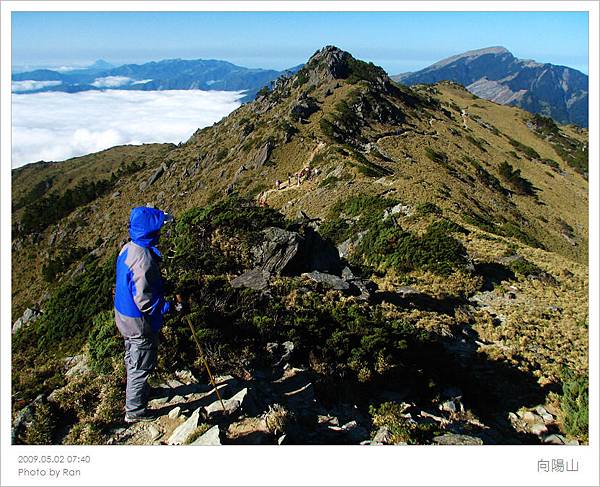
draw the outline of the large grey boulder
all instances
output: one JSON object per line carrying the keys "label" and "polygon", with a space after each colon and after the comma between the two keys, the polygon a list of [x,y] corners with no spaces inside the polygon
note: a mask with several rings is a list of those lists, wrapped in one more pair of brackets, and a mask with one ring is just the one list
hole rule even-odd
{"label": "large grey boulder", "polygon": [[248,389],[244,388],[237,393],[232,397],[228,399],[224,399],[222,402],[218,400],[212,403],[204,408],[204,414],[206,418],[211,418],[220,414],[230,416],[236,413],[239,409],[243,407],[245,401],[248,396]]}
{"label": "large grey boulder", "polygon": [[200,410],[202,408],[197,408],[187,420],[175,429],[171,435],[168,440],[168,445],[177,445],[184,444],[189,437],[196,428],[198,426]]}
{"label": "large grey boulder", "polygon": [[148,179],[140,184],[140,191],[143,191],[149,187],[157,181],[163,174],[168,169],[165,163],[164,163],[159,167],[158,167]]}
{"label": "large grey boulder", "polygon": [[313,271],[313,272],[301,274],[304,276],[312,280],[313,281],[321,284],[328,288],[341,291],[346,291],[350,289],[350,284],[343,279],[337,276],[330,274],[317,271]]}
{"label": "large grey boulder", "polygon": [[268,160],[272,152],[274,145],[271,141],[266,142],[259,150],[252,162],[255,167],[262,167]]}
{"label": "large grey boulder", "polygon": [[256,268],[245,272],[231,281],[231,286],[235,288],[243,287],[258,290],[265,290],[269,285],[270,272],[258,268]]}
{"label": "large grey boulder", "polygon": [[263,237],[263,242],[252,249],[252,253],[256,263],[261,270],[273,274],[278,274],[282,272],[298,252],[299,247],[301,242],[301,238],[298,233],[285,230],[275,227],[268,227],[262,231]]}
{"label": "large grey boulder", "polygon": [[215,425],[194,441],[189,444],[195,446],[218,446],[222,444],[220,440],[220,430],[218,425]]}

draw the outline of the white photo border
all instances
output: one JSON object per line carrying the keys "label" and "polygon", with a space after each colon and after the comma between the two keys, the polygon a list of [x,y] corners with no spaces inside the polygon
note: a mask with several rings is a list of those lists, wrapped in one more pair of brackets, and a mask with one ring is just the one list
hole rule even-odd
{"label": "white photo border", "polygon": [[[1,398],[0,431],[1,485],[145,485],[464,485],[599,485],[598,375],[599,277],[599,132],[599,4],[595,1],[314,1],[88,1],[5,1],[0,2],[1,64],[0,92],[1,268],[0,278]],[[588,11],[589,25],[589,105],[590,109],[589,182],[589,250],[590,433],[588,446],[465,446],[447,447],[425,446],[395,447],[329,446],[235,446],[199,448],[146,446],[14,446],[10,442],[11,396],[11,305],[11,41],[11,15],[13,11],[393,11]],[[18,459],[23,455],[90,456],[91,462],[69,467],[81,469],[80,477],[52,479],[49,475],[32,478],[18,475],[18,469],[24,466]],[[567,473],[537,473],[537,463],[541,458],[574,458],[579,464],[579,471]]]}

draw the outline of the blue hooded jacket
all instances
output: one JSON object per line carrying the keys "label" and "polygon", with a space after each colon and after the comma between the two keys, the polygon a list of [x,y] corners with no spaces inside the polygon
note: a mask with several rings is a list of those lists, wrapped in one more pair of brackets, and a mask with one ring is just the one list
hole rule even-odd
{"label": "blue hooded jacket", "polygon": [[145,207],[136,207],[131,210],[129,230],[131,241],[124,245],[117,259],[116,268],[116,282],[114,306],[117,326],[124,337],[135,337],[146,336],[158,332],[162,325],[162,315],[169,311],[170,305],[164,298],[163,282],[160,273],[159,263],[162,259],[162,255],[155,246],[158,242],[161,229],[165,222],[165,213],[157,209]]}

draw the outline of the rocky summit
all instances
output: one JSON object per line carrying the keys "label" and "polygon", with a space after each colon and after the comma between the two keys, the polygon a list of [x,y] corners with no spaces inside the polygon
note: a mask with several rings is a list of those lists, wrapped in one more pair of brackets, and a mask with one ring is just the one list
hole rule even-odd
{"label": "rocky summit", "polygon": [[[13,170],[12,312],[13,316],[13,443],[26,444],[153,444],[176,445],[262,444],[436,444],[562,444],[587,442],[588,272],[588,131],[477,97],[458,83],[446,81],[409,87],[395,82],[380,68],[329,45],[315,53],[297,73],[287,73],[215,125],[197,130],[185,143],[123,146],[61,162],[41,162]],[[130,425],[123,422],[124,373],[122,340],[115,327],[112,305],[116,254],[127,239],[129,210],[144,204],[173,213],[176,222],[164,231],[159,244],[168,299],[185,296],[183,311],[166,315],[150,404],[154,421]],[[215,391],[190,333],[189,318],[216,379]],[[507,56],[501,50],[478,55]]]}
{"label": "rocky summit", "polygon": [[588,127],[588,76],[572,68],[528,60],[518,59],[504,47],[490,47],[470,51],[447,58],[417,72],[402,74],[392,77],[398,81],[410,85],[421,83],[433,83],[443,80],[449,80],[462,84],[472,93],[482,98],[502,104],[518,106],[531,112],[549,116],[562,123],[572,123],[584,127]]}

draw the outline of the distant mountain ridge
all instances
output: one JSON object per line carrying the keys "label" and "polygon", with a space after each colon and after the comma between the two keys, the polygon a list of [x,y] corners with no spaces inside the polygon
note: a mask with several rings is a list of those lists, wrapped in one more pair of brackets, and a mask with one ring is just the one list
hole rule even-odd
{"label": "distant mountain ridge", "polygon": [[[252,100],[260,89],[286,73],[294,74],[301,66],[282,71],[238,66],[227,61],[198,59],[194,60],[169,59],[141,64],[128,64],[115,67],[101,60],[96,62],[88,68],[65,72],[43,69],[12,74],[13,92],[18,93],[46,92],[50,91],[67,92],[71,93],[85,91],[107,89],[136,90],[152,91],[157,90],[186,90],[195,89],[204,90],[247,91],[243,101]],[[25,81],[55,82],[51,84],[39,85],[34,90],[18,83]]]}
{"label": "distant mountain ridge", "polygon": [[478,96],[501,104],[517,106],[534,113],[539,113],[551,117],[561,123],[573,123],[583,127],[588,127],[588,76],[572,68],[517,58],[504,47],[496,46],[466,52],[439,61],[428,67],[416,72],[399,74],[391,78],[408,86],[423,83],[433,83],[444,80],[453,81],[464,85],[469,91]]}

